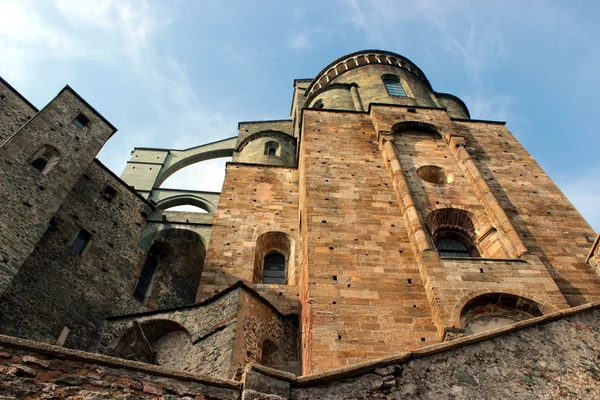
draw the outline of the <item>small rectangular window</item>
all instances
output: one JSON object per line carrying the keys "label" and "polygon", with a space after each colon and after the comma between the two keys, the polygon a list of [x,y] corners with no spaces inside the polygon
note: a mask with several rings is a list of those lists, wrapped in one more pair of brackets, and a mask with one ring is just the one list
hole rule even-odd
{"label": "small rectangular window", "polygon": [[90,233],[83,229],[81,229],[78,235],[75,239],[72,246],[76,253],[80,255],[82,254],[89,242],[92,236]]}
{"label": "small rectangular window", "polygon": [[79,128],[81,129],[85,127],[89,122],[89,119],[84,115],[80,113],[73,121],[73,124]]}
{"label": "small rectangular window", "polygon": [[110,201],[116,196],[117,192],[112,186],[108,185],[104,188],[104,189],[102,194],[105,199],[109,201]]}

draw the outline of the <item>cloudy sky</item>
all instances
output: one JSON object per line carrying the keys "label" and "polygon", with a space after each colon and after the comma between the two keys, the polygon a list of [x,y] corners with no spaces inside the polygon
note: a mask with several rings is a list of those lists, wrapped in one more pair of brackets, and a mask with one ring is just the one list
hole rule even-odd
{"label": "cloudy sky", "polygon": [[[345,54],[371,48],[390,50],[408,57],[423,70],[436,90],[454,94],[465,100],[473,118],[503,120],[595,228],[600,230],[600,139],[595,101],[600,93],[600,23],[600,1],[389,0],[218,0],[0,0],[0,74],[40,109],[66,84],[70,85],[120,130],[101,151],[99,159],[120,175],[134,146],[184,148],[236,135],[237,121],[289,118],[293,78],[311,78],[331,61]],[[225,160],[216,160],[182,169],[162,186],[220,191]]]}

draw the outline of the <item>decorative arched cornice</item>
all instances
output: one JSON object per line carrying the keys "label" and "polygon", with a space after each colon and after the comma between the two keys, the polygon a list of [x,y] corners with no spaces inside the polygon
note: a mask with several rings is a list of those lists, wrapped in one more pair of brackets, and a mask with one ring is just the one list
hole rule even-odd
{"label": "decorative arched cornice", "polygon": [[331,80],[344,73],[353,69],[367,65],[378,64],[394,66],[410,72],[416,76],[426,84],[431,91],[433,90],[424,73],[412,62],[404,57],[392,52],[380,50],[366,50],[355,52],[339,58],[330,64],[317,74],[305,92],[308,98],[315,92],[328,85]]}
{"label": "decorative arched cornice", "polygon": [[334,83],[321,88],[321,89],[315,91],[307,98],[306,103],[308,105],[317,97],[321,94],[330,90],[337,89],[351,90],[352,87],[358,87],[358,83],[352,82],[354,83]]}
{"label": "decorative arched cornice", "polygon": [[251,142],[257,139],[264,137],[276,137],[282,139],[291,143],[291,145],[295,147],[296,143],[296,138],[284,132],[275,130],[266,130],[264,131],[260,131],[252,134],[243,139],[235,149],[236,152],[240,152]]}
{"label": "decorative arched cornice", "polygon": [[460,98],[456,96],[451,94],[445,93],[434,92],[435,96],[439,98],[448,98],[453,100],[460,104],[466,113],[466,114],[470,120],[470,113],[465,103]]}
{"label": "decorative arched cornice", "polygon": [[450,323],[452,327],[459,328],[461,327],[461,313],[466,304],[477,297],[488,294],[508,294],[524,298],[537,304],[544,315],[559,311],[557,307],[552,304],[546,299],[541,298],[522,291],[504,287],[495,287],[493,288],[486,288],[475,290],[465,295],[457,302],[452,310]]}

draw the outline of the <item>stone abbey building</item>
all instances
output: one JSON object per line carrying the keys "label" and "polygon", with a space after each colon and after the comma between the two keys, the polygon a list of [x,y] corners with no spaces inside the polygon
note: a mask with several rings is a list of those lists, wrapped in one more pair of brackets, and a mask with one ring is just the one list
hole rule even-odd
{"label": "stone abbey building", "polygon": [[[0,80],[0,376],[0,395],[23,399],[40,389],[59,397],[87,392],[114,398],[181,396],[212,399],[447,398],[471,395],[530,398],[554,398],[563,391],[598,398],[600,303],[599,248],[595,232],[502,122],[471,119],[466,105],[454,95],[434,91],[425,74],[409,60],[391,52],[377,50],[356,52],[337,59],[312,78],[295,80],[290,120],[240,122],[238,136],[188,149],[135,148],[120,178],[94,157],[117,129],[68,86],[39,111],[4,80]],[[221,193],[160,188],[162,183],[175,172],[196,162],[230,156]],[[555,368],[523,380],[517,372],[556,364]],[[168,211],[172,207],[186,204],[201,207],[206,213]],[[490,379],[489,364],[509,372]]]}

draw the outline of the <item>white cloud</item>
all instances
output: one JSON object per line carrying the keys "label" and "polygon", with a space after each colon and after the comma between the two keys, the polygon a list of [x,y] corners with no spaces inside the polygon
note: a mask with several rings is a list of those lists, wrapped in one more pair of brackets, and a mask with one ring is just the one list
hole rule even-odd
{"label": "white cloud", "polygon": [[294,35],[288,42],[288,46],[293,49],[297,51],[308,50],[312,47],[308,37],[308,32],[301,32]]}

